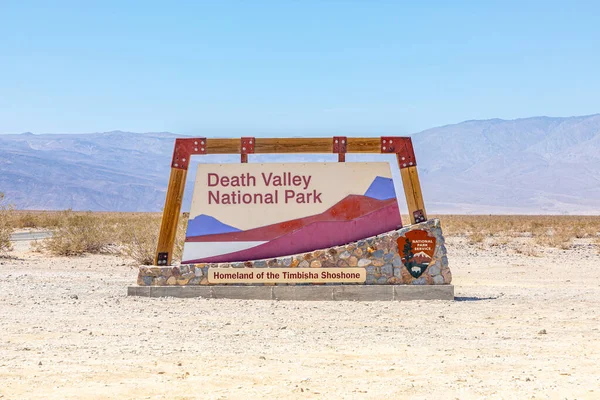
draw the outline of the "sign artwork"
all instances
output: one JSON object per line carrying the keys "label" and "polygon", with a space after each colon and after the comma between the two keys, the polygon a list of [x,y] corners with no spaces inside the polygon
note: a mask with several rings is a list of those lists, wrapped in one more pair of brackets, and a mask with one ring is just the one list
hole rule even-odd
{"label": "sign artwork", "polygon": [[248,261],[291,255],[341,245],[400,228],[402,225],[389,163],[318,163],[252,164],[199,164],[197,171],[183,255],[183,263],[214,263]]}
{"label": "sign artwork", "polygon": [[402,258],[402,262],[412,276],[418,278],[428,267],[434,255],[436,241],[435,237],[429,236],[427,231],[423,230],[414,230],[406,233],[404,236],[397,238],[398,250]]}

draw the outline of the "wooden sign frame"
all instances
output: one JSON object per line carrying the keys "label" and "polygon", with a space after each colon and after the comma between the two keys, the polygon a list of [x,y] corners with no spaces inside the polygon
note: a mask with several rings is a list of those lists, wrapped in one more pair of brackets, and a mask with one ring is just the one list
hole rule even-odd
{"label": "wooden sign frame", "polygon": [[155,265],[162,266],[170,265],[181,208],[190,159],[192,155],[221,154],[240,154],[242,164],[248,162],[248,154],[297,154],[301,153],[324,154],[338,154],[338,162],[345,162],[345,153],[363,153],[396,154],[410,216],[411,224],[427,221],[427,217],[423,201],[412,142],[410,137],[352,138],[337,136],[332,138],[265,138],[243,137],[239,139],[178,138],[175,142],[169,181],[155,258]]}

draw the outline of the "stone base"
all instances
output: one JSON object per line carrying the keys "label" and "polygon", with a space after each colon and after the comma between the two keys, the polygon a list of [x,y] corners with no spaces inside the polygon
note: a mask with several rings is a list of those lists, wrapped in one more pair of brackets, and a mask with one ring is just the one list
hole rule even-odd
{"label": "stone base", "polygon": [[436,300],[454,300],[454,285],[334,285],[312,286],[215,286],[128,286],[128,296],[189,298],[196,297],[218,299],[282,300],[292,300],[297,301],[304,300],[323,301],[327,300],[378,301]]}
{"label": "stone base", "polygon": [[[317,272],[322,268],[364,268],[366,272],[365,285],[379,286],[384,285],[446,286],[451,283],[452,277],[448,264],[448,260],[440,223],[438,219],[432,219],[425,222],[411,225],[392,231],[344,245],[295,255],[283,256],[278,258],[243,262],[186,264],[166,267],[150,266],[140,266],[137,282],[138,286],[193,286],[224,285],[223,283],[209,282],[208,273],[210,268],[244,268],[254,268],[258,269],[279,268],[310,268]],[[415,276],[403,265],[397,242],[399,238],[415,230],[423,230],[430,236],[436,239],[434,254],[427,268],[420,275]],[[254,286],[263,286],[265,283],[247,283]],[[276,286],[287,286],[287,283],[276,283]]]}

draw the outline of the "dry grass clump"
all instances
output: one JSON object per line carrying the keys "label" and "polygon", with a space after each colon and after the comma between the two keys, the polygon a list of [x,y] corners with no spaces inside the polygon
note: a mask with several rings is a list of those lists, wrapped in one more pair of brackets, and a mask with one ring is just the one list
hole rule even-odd
{"label": "dry grass clump", "polygon": [[[0,213],[0,243],[8,243],[9,234],[3,233],[14,228],[32,228],[51,229],[54,233],[53,237],[40,242],[39,249],[58,255],[79,255],[85,253],[108,253],[119,254],[141,265],[153,265],[162,213],[72,212],[15,211],[6,207]],[[466,237],[470,245],[506,246],[521,254],[534,256],[539,254],[536,247],[545,246],[565,249],[572,245],[574,239],[592,239],[597,241],[600,252],[600,216],[537,216],[444,215],[435,217],[441,220],[443,231],[446,236]],[[188,216],[185,212],[178,227],[173,259],[180,261],[184,242]],[[2,218],[6,221],[2,229]]]}
{"label": "dry grass clump", "polygon": [[130,258],[140,265],[152,265],[154,261],[154,255],[156,248],[160,226],[160,216],[147,216],[139,215],[128,218],[124,221],[119,230],[119,240],[121,244],[121,253],[126,257]]}
{"label": "dry grass clump", "polygon": [[4,254],[12,249],[10,238],[14,230],[11,223],[10,218],[13,207],[6,202],[4,193],[0,192],[0,255]]}
{"label": "dry grass clump", "polygon": [[469,242],[471,244],[479,244],[483,243],[486,237],[486,234],[480,231],[473,231],[468,234]]}
{"label": "dry grass clump", "polygon": [[486,237],[492,237],[496,240],[502,240],[502,236],[511,238],[524,237],[532,238],[534,243],[538,245],[566,249],[570,247],[574,238],[594,238],[600,236],[600,216],[537,216],[499,215],[443,215],[438,217],[441,221],[444,233],[448,236],[465,236],[469,238],[470,243],[482,243]]}
{"label": "dry grass clump", "polygon": [[55,228],[59,226],[62,215],[62,211],[35,211],[13,210],[9,217],[10,223],[15,229],[34,228],[46,229],[49,228]]}
{"label": "dry grass clump", "polygon": [[[104,253],[117,254],[133,260],[136,264],[145,265],[153,265],[161,220],[161,213],[74,212],[70,211],[46,213],[42,221],[50,221],[55,218],[58,222],[55,227],[45,226],[53,231],[53,236],[37,243],[37,250],[48,252],[53,255],[62,256],[75,256],[87,253],[95,254]],[[177,261],[181,257],[187,224],[187,213],[184,213],[179,222],[174,250],[173,259]]]}
{"label": "dry grass clump", "polygon": [[540,254],[537,248],[537,247],[530,243],[518,243],[513,246],[510,247],[518,254],[520,254],[531,257],[536,257],[540,256]]}
{"label": "dry grass clump", "polygon": [[[161,220],[161,215],[154,215],[148,216],[143,214],[139,214],[126,219],[119,230],[120,234],[121,254],[133,260],[138,264],[143,265],[152,265],[154,261]],[[183,213],[178,225],[175,244],[173,252],[173,260],[180,260],[183,252],[183,247],[189,213]]]}
{"label": "dry grass clump", "polygon": [[540,232],[534,232],[533,235],[535,243],[543,246],[552,247],[563,249],[567,249],[571,247],[572,241],[575,236],[571,230],[565,227],[559,227],[557,228],[551,228],[546,231]]}
{"label": "dry grass clump", "polygon": [[114,227],[111,223],[102,217],[102,214],[86,213],[75,213],[71,211],[64,211],[57,227],[53,231],[53,236],[39,243],[40,248],[58,256],[69,256],[80,255],[86,253],[109,253],[117,243]]}

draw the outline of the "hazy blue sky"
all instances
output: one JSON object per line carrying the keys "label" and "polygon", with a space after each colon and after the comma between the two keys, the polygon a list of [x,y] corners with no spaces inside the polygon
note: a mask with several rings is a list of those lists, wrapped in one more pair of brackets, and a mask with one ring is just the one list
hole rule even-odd
{"label": "hazy blue sky", "polygon": [[66,133],[117,130],[144,131],[169,131],[182,134],[221,135],[262,135],[405,134],[440,125],[472,119],[583,115],[600,112],[600,1],[352,1],[332,0],[310,1],[164,1],[0,1],[0,133]]}

